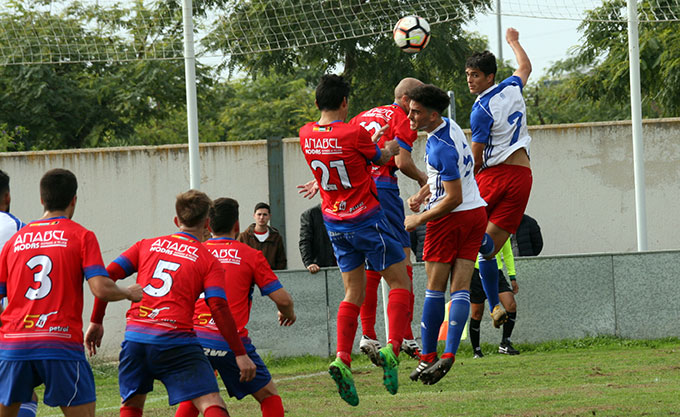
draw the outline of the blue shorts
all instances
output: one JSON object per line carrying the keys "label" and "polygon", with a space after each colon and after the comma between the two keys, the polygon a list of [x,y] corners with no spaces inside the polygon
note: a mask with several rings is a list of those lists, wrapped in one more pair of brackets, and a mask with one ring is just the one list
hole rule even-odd
{"label": "blue shorts", "polygon": [[45,387],[43,402],[47,405],[53,407],[61,406],[66,407],[82,405],[96,401],[95,387],[93,374],[89,364],[85,359],[80,360],[46,359],[42,360],[10,361],[6,360],[0,360],[0,403],[8,406],[13,403],[19,402],[24,403],[31,401],[34,388],[44,383]]}
{"label": "blue shorts", "polygon": [[371,270],[382,271],[388,267],[405,259],[403,247],[395,235],[385,216],[380,216],[374,224],[352,232],[340,232],[328,231],[329,236],[335,253],[339,269],[344,273],[355,269],[365,262]]}
{"label": "blue shorts", "polygon": [[253,345],[244,343],[247,353],[249,357],[257,367],[255,378],[249,382],[239,382],[240,370],[236,362],[234,353],[229,350],[219,350],[208,348],[204,348],[204,352],[213,368],[217,370],[228,391],[229,395],[240,400],[248,395],[254,394],[268,384],[272,378],[266,366],[258,354],[257,354]]}
{"label": "blue shorts", "polygon": [[410,248],[410,234],[405,229],[404,224],[405,216],[403,200],[399,197],[399,190],[393,189],[378,188],[377,190],[380,204],[386,216],[388,222],[392,227],[394,233],[404,248]]}
{"label": "blue shorts", "polygon": [[220,391],[211,366],[204,354],[200,344],[170,347],[129,341],[124,341],[120,352],[119,375],[119,384],[120,394],[123,402],[138,394],[145,394],[152,391],[154,380],[158,379],[164,384],[168,393],[168,400],[170,405],[174,405],[180,402],[194,399],[210,393],[216,393]]}

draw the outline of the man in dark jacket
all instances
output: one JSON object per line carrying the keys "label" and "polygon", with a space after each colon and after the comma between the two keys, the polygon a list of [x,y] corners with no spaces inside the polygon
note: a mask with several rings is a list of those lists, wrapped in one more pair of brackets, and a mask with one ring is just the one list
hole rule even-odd
{"label": "man in dark jacket", "polygon": [[337,266],[333,249],[324,224],[321,211],[321,205],[319,204],[308,209],[301,214],[300,220],[299,247],[302,260],[305,267],[313,274],[317,273],[321,267]]}
{"label": "man in dark jacket", "polygon": [[516,233],[513,237],[513,246],[517,247],[516,256],[538,256],[542,250],[543,246],[543,241],[540,227],[535,219],[525,214],[524,215]]}
{"label": "man in dark jacket", "polygon": [[271,215],[270,206],[264,202],[260,202],[255,206],[254,215],[255,223],[251,224],[245,231],[239,234],[237,240],[246,244],[251,247],[261,251],[264,255],[273,270],[282,270],[287,268],[287,261],[285,249],[283,243],[283,239],[278,230],[268,225]]}

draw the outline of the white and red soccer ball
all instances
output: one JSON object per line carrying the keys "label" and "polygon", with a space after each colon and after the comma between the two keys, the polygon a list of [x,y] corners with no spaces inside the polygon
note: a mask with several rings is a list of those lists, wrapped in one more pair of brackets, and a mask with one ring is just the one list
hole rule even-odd
{"label": "white and red soccer ball", "polygon": [[393,30],[393,37],[395,42],[403,51],[411,53],[419,52],[426,47],[430,39],[430,27],[427,21],[419,16],[410,15],[402,18],[397,22]]}

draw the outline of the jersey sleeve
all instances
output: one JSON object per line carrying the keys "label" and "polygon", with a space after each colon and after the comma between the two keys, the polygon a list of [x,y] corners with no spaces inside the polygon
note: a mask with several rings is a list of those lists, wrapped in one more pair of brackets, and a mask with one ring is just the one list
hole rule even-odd
{"label": "jersey sleeve", "polygon": [[7,295],[7,287],[8,271],[7,258],[10,244],[5,245],[0,253],[0,298],[1,298]]}
{"label": "jersey sleeve", "polygon": [[479,101],[476,105],[480,106],[472,112],[470,121],[471,133],[471,138],[472,142],[487,144],[490,138],[491,130],[494,121],[492,117]]}
{"label": "jersey sleeve", "polygon": [[508,239],[503,246],[501,250],[504,262],[509,276],[515,276],[516,272],[514,260],[514,256],[512,252],[512,247],[510,239]]}
{"label": "jersey sleeve", "polygon": [[92,231],[87,230],[83,236],[82,248],[83,270],[86,281],[95,276],[103,276],[107,277],[109,276],[103,262],[99,245],[95,235]]}
{"label": "jersey sleeve", "polygon": [[411,130],[410,127],[410,122],[408,118],[403,118],[394,127],[394,137],[398,142],[401,147],[410,152],[412,152],[413,145],[417,138],[417,131]]}
{"label": "jersey sleeve", "polygon": [[110,277],[115,280],[124,278],[133,274],[138,271],[139,253],[139,248],[141,241],[131,247],[111,262],[107,267],[107,271]]}
{"label": "jersey sleeve", "polygon": [[504,80],[498,85],[501,89],[507,86],[512,85],[516,85],[520,88],[520,92],[523,92],[523,85],[522,81],[520,77],[515,75],[512,75]]}
{"label": "jersey sleeve", "polygon": [[225,271],[219,261],[210,254],[208,253],[210,256],[210,262],[207,273],[203,278],[203,286],[206,299],[214,297],[220,298],[225,300],[227,299],[224,287],[224,277]]}
{"label": "jersey sleeve", "polygon": [[254,269],[254,274],[255,282],[259,289],[262,296],[265,296],[283,287],[267,262],[261,251],[257,251],[254,261],[255,268]]}
{"label": "jersey sleeve", "polygon": [[439,173],[443,181],[453,181],[461,178],[458,166],[459,154],[454,146],[443,145],[438,147],[437,151],[429,161],[429,162]]}
{"label": "jersey sleeve", "polygon": [[357,134],[356,146],[358,151],[368,160],[372,162],[375,162],[379,160],[381,156],[381,152],[377,145],[373,143],[371,139],[371,135],[362,127],[358,126],[357,130],[358,136]]}

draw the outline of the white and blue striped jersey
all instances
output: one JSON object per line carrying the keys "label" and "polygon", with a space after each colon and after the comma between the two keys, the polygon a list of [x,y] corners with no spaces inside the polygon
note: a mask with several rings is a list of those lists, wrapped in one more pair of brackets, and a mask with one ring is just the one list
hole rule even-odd
{"label": "white and blue striped jersey", "polygon": [[482,169],[503,163],[512,153],[521,148],[525,148],[528,155],[531,138],[528,133],[526,118],[526,108],[522,93],[523,86],[521,79],[517,76],[512,76],[491,87],[480,94],[473,105],[470,117],[470,123],[472,134],[472,141],[485,144],[483,155]]}
{"label": "white and blue striped jersey", "polygon": [[0,249],[15,233],[25,225],[23,222],[11,214],[9,213],[0,211]]}
{"label": "white and blue striped jersey", "polygon": [[486,206],[486,202],[481,198],[473,172],[474,163],[472,154],[462,130],[457,124],[447,118],[443,118],[443,122],[434,130],[428,134],[425,159],[429,186],[431,193],[430,199],[426,206],[426,210],[435,206],[446,196],[442,181],[448,181],[461,180],[463,200],[452,212],[469,210]]}

